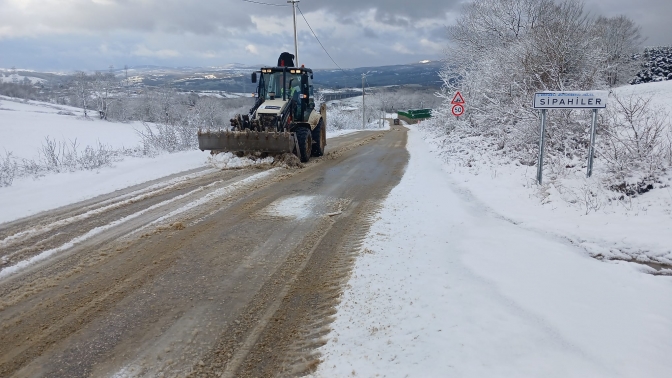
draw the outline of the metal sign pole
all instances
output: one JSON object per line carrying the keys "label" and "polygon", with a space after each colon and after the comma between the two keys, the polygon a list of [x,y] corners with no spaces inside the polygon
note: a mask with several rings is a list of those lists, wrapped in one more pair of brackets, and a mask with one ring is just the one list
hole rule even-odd
{"label": "metal sign pole", "polygon": [[592,175],[595,145],[596,134],[597,116],[598,109],[592,109],[592,122],[591,129],[590,133],[591,133],[590,141],[589,154],[587,168],[587,176],[589,179]]}
{"label": "metal sign pole", "polygon": [[365,113],[365,82],[366,74],[362,74],[362,129],[366,129]]}
{"label": "metal sign pole", "polygon": [[539,153],[537,167],[538,167],[537,172],[537,182],[540,186],[542,184],[543,168],[543,163],[545,140],[545,131],[547,111],[546,109],[542,109],[541,117],[540,134],[540,138]]}

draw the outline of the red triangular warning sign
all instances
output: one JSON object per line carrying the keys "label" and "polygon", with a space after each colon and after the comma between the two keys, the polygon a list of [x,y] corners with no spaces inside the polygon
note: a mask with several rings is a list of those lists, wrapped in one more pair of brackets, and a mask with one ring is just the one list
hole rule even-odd
{"label": "red triangular warning sign", "polygon": [[464,99],[459,91],[458,91],[451,102],[451,104],[456,105],[460,105],[465,104],[465,103]]}

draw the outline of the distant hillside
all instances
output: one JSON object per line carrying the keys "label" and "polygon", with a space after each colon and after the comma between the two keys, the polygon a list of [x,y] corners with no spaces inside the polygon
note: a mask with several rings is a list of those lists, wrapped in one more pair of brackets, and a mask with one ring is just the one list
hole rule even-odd
{"label": "distant hillside", "polygon": [[[127,80],[135,87],[149,86],[154,87],[168,86],[183,91],[218,91],[240,93],[252,93],[256,87],[249,78],[252,72],[259,69],[262,65],[250,66],[235,63],[216,67],[182,67],[138,66],[125,69],[115,68],[100,71],[105,72],[111,71],[120,80]],[[415,85],[436,88],[440,87],[441,83],[438,77],[438,72],[443,64],[439,62],[426,62],[424,63],[408,64],[374,67],[366,67],[342,70],[326,69],[314,69],[314,78],[317,89],[331,88],[335,89],[344,88],[361,87],[363,73],[367,74],[367,86],[374,87],[396,85]],[[57,87],[61,84],[65,84],[71,79],[71,75],[16,70],[16,74],[29,77],[34,81],[38,79],[46,86]],[[4,81],[11,82],[9,70],[0,70],[0,74],[4,74]]]}
{"label": "distant hillside", "polygon": [[[151,86],[160,86],[167,85],[183,91],[207,91],[252,92],[256,86],[250,82],[250,74],[262,66],[227,65],[223,67],[213,68],[193,68],[135,67],[128,72],[133,76],[135,83]],[[325,88],[342,88],[361,87],[361,77],[362,73],[367,73],[367,85],[372,87],[394,85],[417,85],[427,87],[440,87],[441,83],[438,77],[438,72],[442,65],[439,61],[424,63],[375,67],[366,67],[342,70],[326,69],[314,69],[315,84],[318,89]]]}
{"label": "distant hillside", "polygon": [[441,82],[438,76],[438,72],[442,67],[442,62],[430,62],[424,63],[375,67],[367,67],[342,70],[325,70],[321,69],[315,70],[315,84],[321,87],[339,88],[361,87],[362,80],[361,75],[366,72],[368,85],[372,87],[394,85],[406,85],[413,84],[428,87],[441,87]]}

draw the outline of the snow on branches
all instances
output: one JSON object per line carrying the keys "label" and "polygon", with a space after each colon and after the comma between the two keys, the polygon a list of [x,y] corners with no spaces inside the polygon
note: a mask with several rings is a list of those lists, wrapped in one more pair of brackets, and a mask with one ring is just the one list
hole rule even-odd
{"label": "snow on branches", "polygon": [[666,47],[651,47],[644,50],[643,54],[635,56],[642,60],[641,70],[630,82],[630,84],[637,84],[668,80],[672,80],[672,46]]}
{"label": "snow on branches", "polygon": [[[578,0],[476,0],[466,5],[455,25],[448,29],[450,44],[445,66],[439,74],[444,84],[439,96],[445,101],[441,108],[434,112],[433,129],[442,128],[445,133],[455,134],[448,139],[456,143],[474,143],[475,138],[481,141],[480,148],[494,150],[506,159],[534,166],[538,154],[539,128],[539,114],[532,107],[533,94],[538,91],[562,91],[603,89],[623,84],[625,79],[631,77],[635,69],[632,58],[641,42],[639,27],[626,17],[592,17]],[[547,163],[557,167],[558,174],[570,167],[580,169],[588,150],[589,143],[589,113],[578,110],[555,110],[547,123]],[[629,137],[634,129],[622,123],[627,106],[618,107],[601,119],[600,132],[613,138],[598,138],[599,148],[607,148],[606,143],[611,143],[610,148],[628,149],[633,139],[620,143],[613,139]],[[636,155],[618,155],[619,163],[624,157],[630,170],[643,165],[633,160],[655,162],[648,165],[651,173],[660,172],[660,158],[648,155],[655,154],[660,155],[666,146],[661,145],[654,148],[640,149]],[[450,99],[458,89],[468,100],[467,112],[458,120],[450,115]],[[646,102],[641,114],[653,112]],[[656,141],[664,142],[662,131],[655,135]],[[667,119],[661,116],[660,123],[666,125]]]}

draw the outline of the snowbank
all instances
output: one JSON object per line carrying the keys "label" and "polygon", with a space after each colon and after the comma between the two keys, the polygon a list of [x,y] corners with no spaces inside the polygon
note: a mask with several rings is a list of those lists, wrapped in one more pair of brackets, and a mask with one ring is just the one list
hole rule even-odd
{"label": "snowbank", "polygon": [[171,154],[163,154],[153,158],[134,158],[130,157],[116,163],[111,167],[102,168],[94,171],[83,171],[52,174],[36,179],[26,177],[15,180],[13,186],[0,188],[0,223],[7,222],[91,198],[180,172],[207,166],[208,154],[200,151],[189,151]]}
{"label": "snowbank", "polygon": [[[313,377],[615,377],[667,377],[672,368],[669,356],[672,352],[672,280],[668,277],[643,274],[630,264],[620,262],[604,263],[589,257],[574,245],[543,230],[532,230],[516,224],[467,191],[436,157],[431,154],[418,131],[411,130],[408,143],[411,159],[400,184],[392,190],[368,235],[342,298],[327,344],[320,349],[324,360]],[[515,192],[499,199],[515,198]],[[531,200],[526,209],[536,206]]]}
{"label": "snowbank", "polygon": [[622,86],[623,87],[614,88],[614,93],[620,96],[637,95],[652,98],[652,104],[664,108],[669,112],[672,111],[672,81],[664,81],[662,82],[655,82],[643,84]]}
{"label": "snowbank", "polygon": [[254,166],[259,166],[273,163],[274,159],[273,157],[269,157],[258,159],[252,159],[248,157],[239,157],[229,152],[207,157],[209,162],[215,169],[236,169]]}

